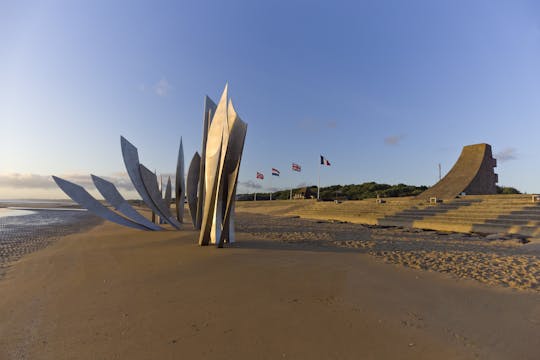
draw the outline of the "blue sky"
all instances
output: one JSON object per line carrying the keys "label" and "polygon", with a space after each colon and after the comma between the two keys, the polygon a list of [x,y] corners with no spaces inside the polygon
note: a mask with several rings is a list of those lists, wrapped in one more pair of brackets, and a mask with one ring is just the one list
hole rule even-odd
{"label": "blue sky", "polygon": [[[235,1],[144,1],[4,1],[0,3],[0,197],[64,197],[49,179],[51,173],[88,183],[89,172],[122,181],[124,169],[118,138],[123,135],[138,147],[142,163],[164,174],[174,173],[179,136],[183,136],[187,164],[194,152],[200,150],[203,97],[207,94],[217,101],[226,82],[240,116],[249,124],[240,178],[240,192],[257,190],[253,186],[284,188],[303,183],[316,184],[319,155],[324,154],[333,165],[321,170],[322,185],[358,183],[369,181],[432,185],[438,178],[437,164],[442,163],[443,173],[451,168],[464,145],[485,142],[491,144],[498,160],[499,184],[514,186],[525,192],[540,192],[539,142],[540,126],[540,4],[534,1],[289,1],[277,2]],[[291,162],[302,164],[303,173],[291,173]],[[271,167],[278,168],[283,176],[269,180]],[[263,183],[254,179],[257,170],[267,175]]]}

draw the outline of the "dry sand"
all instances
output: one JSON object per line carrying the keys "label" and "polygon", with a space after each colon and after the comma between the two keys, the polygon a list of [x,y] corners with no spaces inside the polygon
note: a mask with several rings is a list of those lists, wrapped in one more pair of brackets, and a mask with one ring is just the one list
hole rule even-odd
{"label": "dry sand", "polygon": [[[538,259],[536,254],[524,253],[512,243],[498,243],[480,239],[464,239],[451,234],[406,232],[401,230],[369,228],[361,225],[320,223],[314,221],[249,214],[238,214],[238,242],[229,248],[197,247],[195,231],[140,232],[105,223],[89,231],[64,237],[45,249],[20,258],[0,282],[0,359],[476,359],[540,359],[540,293],[538,289]],[[527,282],[512,284],[504,279],[516,278],[529,274]],[[409,267],[437,270],[427,272]],[[389,265],[380,259],[403,265]]]}

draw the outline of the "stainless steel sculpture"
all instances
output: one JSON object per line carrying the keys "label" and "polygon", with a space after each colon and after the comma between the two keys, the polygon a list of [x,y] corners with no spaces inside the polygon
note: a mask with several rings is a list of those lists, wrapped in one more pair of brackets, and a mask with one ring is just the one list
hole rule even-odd
{"label": "stainless steel sculpture", "polygon": [[208,133],[205,164],[205,189],[204,210],[199,241],[200,245],[216,244],[220,248],[226,242],[234,242],[234,223],[233,214],[235,206],[236,191],[238,176],[247,129],[247,124],[240,119],[235,110],[232,103],[228,98],[228,90],[226,86],[219,102]]}
{"label": "stainless steel sculpture", "polygon": [[197,228],[197,205],[198,201],[197,194],[199,182],[199,175],[201,160],[201,158],[198,152],[196,152],[193,157],[190,164],[188,171],[186,186],[186,193],[188,205],[194,227]]}
{"label": "stainless steel sculpture", "polygon": [[170,207],[172,199],[171,179],[169,176],[168,179],[165,190],[164,200],[166,207],[170,214]]}
{"label": "stainless steel sculpture", "polygon": [[[199,245],[208,245],[211,240],[210,235],[213,226],[217,221],[221,227],[221,219],[215,219],[216,214],[217,188],[223,136],[224,125],[227,120],[227,112],[228,90],[226,86],[219,102],[214,116],[210,125],[206,141],[205,164],[205,172],[204,179],[205,183],[204,198],[204,208],[199,239]],[[218,217],[222,212],[217,212]]]}
{"label": "stainless steel sculpture", "polygon": [[185,183],[184,176],[185,178],[184,163],[184,155],[183,148],[182,139],[181,137],[178,155],[176,172],[175,191],[176,219],[182,224],[184,215],[185,189]]}
{"label": "stainless steel sculpture", "polygon": [[197,198],[197,212],[195,229],[201,229],[204,208],[205,192],[206,187],[205,184],[205,174],[206,152],[207,141],[209,128],[213,117],[216,112],[217,106],[213,100],[206,96],[204,103],[203,126],[203,132],[201,154],[199,173],[198,200]]}
{"label": "stainless steel sculpture", "polygon": [[119,212],[131,220],[144,226],[151,230],[163,230],[163,228],[153,223],[138,212],[124,199],[117,189],[114,184],[100,177],[93,175],[91,175],[94,184],[105,200]]}
{"label": "stainless steel sculpture", "polygon": [[148,168],[141,164],[139,164],[139,169],[141,178],[144,186],[149,196],[151,201],[159,211],[155,212],[160,215],[160,218],[171,225],[177,229],[180,229],[181,224],[177,222],[175,218],[171,216],[170,209],[166,206],[165,202],[162,197],[159,187],[156,174],[150,171]]}
{"label": "stainless steel sculpture", "polygon": [[239,172],[247,128],[247,124],[240,119],[235,110],[231,101],[229,101],[228,111],[229,129],[229,138],[222,163],[222,171],[220,175],[220,181],[218,188],[222,195],[221,201],[225,207],[223,211],[223,223],[220,238],[216,233],[215,243],[221,247],[226,242],[231,243],[235,241],[234,234],[234,210],[236,198],[236,191]]}
{"label": "stainless steel sculpture", "polygon": [[247,124],[241,120],[228,96],[227,84],[217,106],[207,95],[204,102],[203,131],[201,155],[195,153],[189,167],[186,184],[185,176],[183,142],[181,137],[176,167],[175,192],[176,209],[174,216],[171,211],[172,184],[169,176],[164,197],[158,185],[157,175],[140,163],[137,148],[121,136],[121,146],[124,163],[131,182],[143,201],[152,212],[152,221],[147,219],[133,208],[122,196],[113,183],[92,174],[93,183],[108,203],[122,215],[104,206],[80,186],[54,176],[54,180],[65,193],[83,207],[97,215],[121,225],[144,230],[164,230],[153,222],[156,214],[161,221],[169,224],[176,229],[180,229],[184,214],[184,203],[186,195],[193,224],[196,229],[200,229],[199,245],[215,244],[219,247],[234,242],[234,214],[237,182],[247,129]]}
{"label": "stainless steel sculpture", "polygon": [[167,221],[168,217],[163,213],[160,210],[155,204],[147,190],[142,179],[139,166],[140,166],[137,148],[124,138],[121,135],[121,145],[122,153],[127,172],[134,187],[141,197],[143,201],[151,210],[162,218],[175,228],[179,228],[178,224]]}
{"label": "stainless steel sculpture", "polygon": [[124,217],[107,208],[94,198],[81,186],[55,176],[52,177],[56,183],[70,198],[81,206],[94,214],[112,222],[129,227],[141,230],[149,230],[146,227]]}

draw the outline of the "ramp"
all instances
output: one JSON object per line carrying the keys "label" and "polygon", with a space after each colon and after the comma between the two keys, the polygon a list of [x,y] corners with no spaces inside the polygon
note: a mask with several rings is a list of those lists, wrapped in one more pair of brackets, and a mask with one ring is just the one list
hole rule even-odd
{"label": "ramp", "polygon": [[464,192],[468,195],[488,195],[497,193],[496,184],[498,181],[498,177],[493,170],[496,166],[496,161],[492,156],[491,145],[483,143],[472,145],[464,146],[458,160],[446,176],[433,186],[417,196],[418,199],[427,200],[432,197],[436,197],[442,199],[451,199]]}

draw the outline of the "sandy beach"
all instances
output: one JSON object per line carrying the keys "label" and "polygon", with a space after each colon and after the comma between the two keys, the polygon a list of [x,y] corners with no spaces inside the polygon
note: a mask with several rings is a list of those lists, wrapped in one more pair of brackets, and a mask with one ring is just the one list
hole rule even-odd
{"label": "sandy beach", "polygon": [[497,242],[450,234],[369,227],[360,225],[241,213],[237,217],[237,243],[225,249],[196,246],[197,233],[187,224],[185,231],[141,232],[105,223],[83,232],[62,237],[44,249],[25,256],[14,262],[0,282],[0,359],[383,359],[538,359],[540,355],[540,304],[538,253],[526,251],[514,242]]}
{"label": "sandy beach", "polygon": [[[15,260],[19,259],[23,256],[44,248],[62,237],[75,233],[85,231],[103,222],[103,220],[84,211],[41,210],[37,211],[16,210],[4,209],[0,206],[0,280],[7,269]],[[44,208],[43,204],[37,204],[36,208]],[[20,217],[20,213],[26,215]]]}

